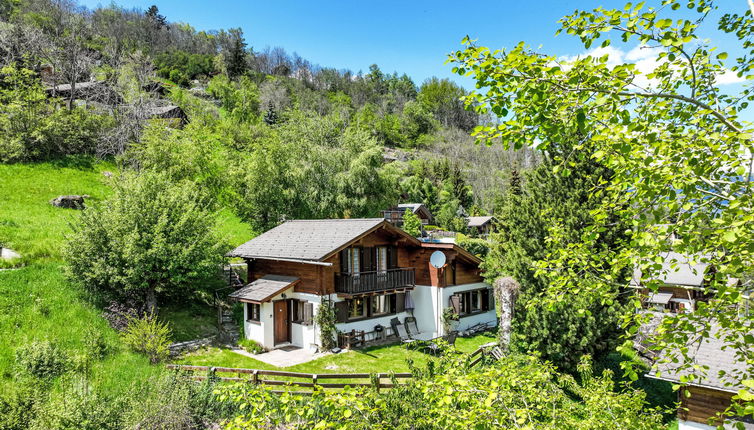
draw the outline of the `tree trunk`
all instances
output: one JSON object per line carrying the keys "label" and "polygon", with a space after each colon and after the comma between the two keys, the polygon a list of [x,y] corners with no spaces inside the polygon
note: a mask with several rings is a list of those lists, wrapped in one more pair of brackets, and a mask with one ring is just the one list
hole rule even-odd
{"label": "tree trunk", "polygon": [[494,283],[494,289],[498,300],[501,305],[501,311],[499,332],[498,341],[500,348],[506,353],[509,351],[515,302],[517,298],[520,286],[516,280],[511,277],[498,278]]}
{"label": "tree trunk", "polygon": [[146,312],[150,315],[156,315],[157,310],[157,306],[156,293],[154,287],[147,288],[146,297]]}

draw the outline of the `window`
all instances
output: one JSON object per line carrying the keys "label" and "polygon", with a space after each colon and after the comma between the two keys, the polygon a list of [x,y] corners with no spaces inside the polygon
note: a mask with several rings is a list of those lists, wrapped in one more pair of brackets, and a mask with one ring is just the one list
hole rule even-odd
{"label": "window", "polygon": [[349,319],[353,319],[362,318],[367,316],[367,298],[356,298],[348,300],[349,304]]}
{"label": "window", "polygon": [[385,273],[388,268],[388,247],[376,247],[376,268],[379,273]]}
{"label": "window", "polygon": [[261,305],[253,303],[246,303],[246,315],[247,321],[251,321],[258,322],[260,321],[260,311]]}
{"label": "window", "polygon": [[469,313],[477,312],[481,310],[481,296],[482,292],[483,291],[479,290],[477,291],[469,292],[470,298],[469,305],[470,303]]}
{"label": "window", "polygon": [[371,305],[371,316],[376,316],[394,313],[395,311],[395,302],[396,298],[395,294],[390,294],[388,295],[382,295],[370,297]]}
{"label": "window", "polygon": [[312,323],[313,311],[313,305],[305,300],[290,299],[291,307],[291,322],[300,324],[305,325],[309,325]]}
{"label": "window", "polygon": [[450,305],[458,315],[462,316],[471,315],[494,309],[494,305],[492,302],[492,296],[489,289],[481,289],[477,290],[467,291],[455,294],[450,297]]}
{"label": "window", "polygon": [[348,270],[350,273],[357,274],[360,272],[360,248],[348,248]]}
{"label": "window", "polygon": [[[406,295],[400,294],[387,294],[349,299],[336,303],[336,308],[339,308],[339,303],[343,303],[343,313],[338,318],[338,322],[345,322],[353,320],[375,317],[392,314],[403,311],[403,300]],[[398,307],[398,300],[402,301]]]}

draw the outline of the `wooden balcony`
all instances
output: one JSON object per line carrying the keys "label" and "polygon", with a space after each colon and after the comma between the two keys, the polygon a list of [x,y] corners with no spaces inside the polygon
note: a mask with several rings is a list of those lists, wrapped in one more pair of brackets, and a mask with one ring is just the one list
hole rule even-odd
{"label": "wooden balcony", "polygon": [[415,287],[415,272],[414,268],[398,268],[382,271],[376,271],[353,273],[339,273],[335,274],[335,291],[342,294],[355,295],[381,292],[400,289],[411,288]]}

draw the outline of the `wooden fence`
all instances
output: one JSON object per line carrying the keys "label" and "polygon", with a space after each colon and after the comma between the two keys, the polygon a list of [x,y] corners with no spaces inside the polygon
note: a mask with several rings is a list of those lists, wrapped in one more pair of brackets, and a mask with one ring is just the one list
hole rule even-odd
{"label": "wooden fence", "polygon": [[[354,387],[373,387],[378,391],[383,388],[387,389],[395,387],[393,380],[408,379],[413,377],[411,373],[379,373],[375,374],[365,373],[325,374],[314,374],[284,371],[238,368],[180,365],[168,364],[166,368],[187,372],[205,372],[204,375],[195,374],[191,377],[196,380],[204,380],[211,377],[221,381],[236,382],[245,382],[255,384],[299,388],[306,388],[341,389],[347,386]],[[278,391],[272,390],[276,393],[288,392],[298,394],[311,394],[311,391],[296,391],[282,390]],[[217,374],[235,374],[235,376],[221,376]],[[321,382],[328,381],[339,380],[339,382]],[[284,380],[271,378],[288,378]],[[386,379],[391,382],[382,381]]]}

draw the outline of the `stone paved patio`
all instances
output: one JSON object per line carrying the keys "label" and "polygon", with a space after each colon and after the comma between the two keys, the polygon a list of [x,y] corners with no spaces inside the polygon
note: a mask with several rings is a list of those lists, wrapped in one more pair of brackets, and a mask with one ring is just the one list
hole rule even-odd
{"label": "stone paved patio", "polygon": [[249,357],[277,367],[287,367],[308,362],[328,355],[328,353],[316,353],[309,350],[292,346],[288,346],[275,349],[271,351],[260,354],[252,354],[240,348],[236,348],[230,349],[235,353]]}

